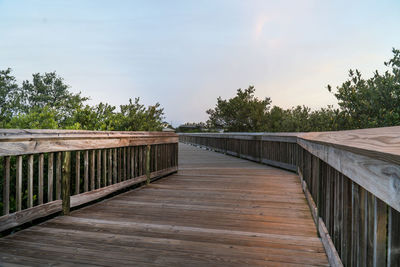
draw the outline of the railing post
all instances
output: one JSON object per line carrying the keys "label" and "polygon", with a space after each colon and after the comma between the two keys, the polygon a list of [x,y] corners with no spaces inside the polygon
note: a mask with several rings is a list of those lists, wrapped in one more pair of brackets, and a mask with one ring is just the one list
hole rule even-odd
{"label": "railing post", "polygon": [[63,215],[69,215],[70,211],[70,179],[71,171],[70,173],[71,165],[70,161],[71,157],[71,152],[64,152],[63,154],[62,175],[62,209]]}
{"label": "railing post", "polygon": [[150,145],[147,145],[146,154],[146,170],[147,184],[151,183],[150,182]]}

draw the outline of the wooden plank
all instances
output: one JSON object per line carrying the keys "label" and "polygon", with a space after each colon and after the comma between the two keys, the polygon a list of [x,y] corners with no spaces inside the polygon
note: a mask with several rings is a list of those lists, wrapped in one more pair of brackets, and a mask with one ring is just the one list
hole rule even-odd
{"label": "wooden plank", "polygon": [[84,153],[84,192],[85,192],[89,191],[89,152],[87,149]]}
{"label": "wooden plank", "polygon": [[32,208],[25,209],[19,212],[14,213],[3,216],[0,217],[0,232],[9,229],[13,228],[33,220],[53,214],[53,213],[61,211],[61,200],[57,200],[48,203],[32,207]]}
{"label": "wooden plank", "polygon": [[43,204],[43,198],[44,192],[43,194],[44,188],[44,154],[39,154],[38,163],[38,205]]}
{"label": "wooden plank", "polygon": [[28,160],[28,198],[27,207],[29,208],[33,207],[33,163],[34,157],[33,155],[29,155]]}
{"label": "wooden plank", "polygon": [[113,155],[114,153],[113,158],[113,184],[117,183],[119,178],[116,176],[118,175],[117,172],[117,163],[118,165],[117,156],[117,149],[113,149]]}
{"label": "wooden plank", "polygon": [[388,218],[388,249],[387,266],[400,266],[400,213],[397,211],[389,207]]}
{"label": "wooden plank", "polygon": [[130,178],[134,178],[135,176],[135,160],[134,147],[130,147],[130,162],[131,160],[130,167],[131,165],[130,169],[131,171],[130,175]]}
{"label": "wooden plank", "polygon": [[17,156],[16,160],[16,211],[21,211],[22,205],[22,156]]}
{"label": "wooden plank", "polygon": [[75,158],[75,193],[76,195],[80,193],[80,165],[80,156],[81,152],[80,151],[76,151]]}
{"label": "wooden plank", "polygon": [[117,151],[117,162],[118,162],[117,164],[118,168],[117,166],[118,171],[117,182],[119,182],[123,181],[122,172],[122,164],[123,164],[121,156],[121,149],[123,148],[118,148]]}
{"label": "wooden plank", "polygon": [[112,179],[113,171],[112,166],[113,168],[112,161],[112,151],[110,148],[108,151],[108,184],[106,185],[111,185],[112,183]]}
{"label": "wooden plank", "polygon": [[90,190],[94,190],[95,188],[95,150],[91,150],[90,153],[89,161],[90,173]]}
{"label": "wooden plank", "polygon": [[10,158],[9,156],[5,156],[3,160],[3,170],[4,174],[3,191],[3,215],[5,215],[9,214],[10,204]]}
{"label": "wooden plank", "polygon": [[299,144],[304,148],[330,165],[373,194],[390,206],[400,211],[400,206],[399,181],[398,177],[400,172],[398,165],[392,163],[342,150],[329,146],[318,144],[303,140],[299,140]]}
{"label": "wooden plank", "polygon": [[101,150],[98,150],[97,153],[97,171],[96,175],[97,173],[96,180],[96,188],[100,188],[101,186],[102,175],[101,170]]}
{"label": "wooden plank", "polygon": [[388,223],[387,212],[388,206],[380,200],[376,198],[375,203],[374,209],[375,214],[374,229],[374,266],[386,266],[386,261],[387,257],[386,253],[387,243],[387,221]]}
{"label": "wooden plank", "polygon": [[70,211],[70,190],[71,162],[71,152],[63,152],[62,176],[62,207],[63,215],[69,215]]}
{"label": "wooden plank", "polygon": [[102,163],[103,170],[102,168],[103,173],[102,175],[103,179],[102,184],[103,182],[103,186],[107,186],[107,150],[103,150],[103,165]]}
{"label": "wooden plank", "polygon": [[343,264],[339,256],[331,239],[327,229],[322,219],[320,217],[319,222],[319,233],[321,237],[321,239],[328,257],[330,266],[334,267],[339,266],[337,267],[343,266]]}
{"label": "wooden plank", "polygon": [[[106,196],[120,190],[145,181],[147,179],[146,175],[142,175],[132,179],[111,185],[85,193],[79,195],[71,196],[71,207],[76,207],[98,199]],[[160,171],[151,173],[151,179],[156,179],[168,175],[177,171],[177,168],[171,168]]]}
{"label": "wooden plank", "polygon": [[61,171],[62,163],[62,154],[61,152],[57,152],[56,167],[56,200],[61,200],[61,176],[62,169]]}
{"label": "wooden plank", "polygon": [[150,162],[151,158],[150,149],[150,145],[147,145],[146,152],[145,150],[146,160],[146,170],[147,184],[151,183],[150,182]]}
{"label": "wooden plank", "polygon": [[97,132],[67,131],[62,132],[47,130],[40,132],[32,130],[15,131],[13,132],[1,128],[0,141],[2,144],[0,147],[0,156],[33,154],[53,152],[64,151],[71,151],[91,149],[102,149],[140,145],[166,143],[170,142],[173,143],[178,143],[178,137],[175,133],[152,132],[105,132],[101,131]]}
{"label": "wooden plank", "polygon": [[53,190],[54,184],[53,186],[54,174],[54,153],[49,153],[48,156],[48,172],[47,193],[47,202],[49,202],[53,201]]}

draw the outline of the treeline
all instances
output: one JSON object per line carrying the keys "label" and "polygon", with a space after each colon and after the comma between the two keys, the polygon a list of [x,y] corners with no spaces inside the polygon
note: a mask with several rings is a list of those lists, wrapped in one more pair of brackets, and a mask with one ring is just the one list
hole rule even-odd
{"label": "treeline", "polygon": [[17,84],[16,79],[12,74],[11,69],[7,69],[0,71],[0,128],[43,129],[74,129],[97,130],[143,131],[152,131],[161,130],[165,125],[163,121],[164,112],[159,103],[146,107],[140,103],[139,98],[129,99],[128,103],[124,105],[120,105],[117,111],[117,107],[104,103],[93,106],[84,103],[90,98],[82,96],[81,93],[74,94],[70,91],[70,87],[64,82],[63,78],[59,76],[54,72],[42,74],[38,73],[34,74],[31,81],[27,80],[23,81],[22,85]]}
{"label": "treeline", "polygon": [[[358,70],[349,70],[349,79],[339,86],[334,94],[338,101],[339,108],[328,106],[315,111],[305,106],[299,106],[288,109],[272,106],[271,98],[259,99],[254,96],[255,88],[251,86],[244,90],[238,89],[235,97],[226,100],[219,97],[215,108],[206,111],[209,116],[207,123],[208,131],[214,131],[220,129],[232,132],[293,132],[326,131],[391,126],[400,125],[400,50],[393,49],[393,58],[383,64],[389,68],[383,74],[376,71],[370,79],[364,79]],[[332,88],[328,84],[328,90],[332,93]]]}

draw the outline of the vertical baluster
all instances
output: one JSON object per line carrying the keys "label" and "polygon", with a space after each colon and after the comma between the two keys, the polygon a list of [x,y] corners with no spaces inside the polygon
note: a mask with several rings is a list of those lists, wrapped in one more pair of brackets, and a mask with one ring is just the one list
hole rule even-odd
{"label": "vertical baluster", "polygon": [[39,154],[38,166],[38,170],[39,174],[38,173],[39,178],[38,187],[38,201],[39,205],[42,204],[43,204],[43,198],[44,180],[44,154]]}
{"label": "vertical baluster", "polygon": [[16,210],[19,211],[21,210],[22,204],[22,156],[17,156],[16,171]]}
{"label": "vertical baluster", "polygon": [[125,147],[123,148],[122,149],[122,153],[123,163],[122,167],[123,165],[122,172],[122,180],[126,180],[127,176],[126,178],[126,168],[127,170],[126,161],[126,147]]}
{"label": "vertical baluster", "polygon": [[113,149],[113,155],[114,153],[113,158],[113,182],[114,184],[117,183],[117,178],[118,180],[117,175],[117,149]]}
{"label": "vertical baluster", "polygon": [[139,146],[138,149],[139,147],[139,174],[140,176],[143,175],[143,148],[142,150],[143,146]]}
{"label": "vertical baluster", "polygon": [[53,201],[53,173],[54,173],[53,169],[54,163],[53,164],[54,159],[54,155],[53,153],[49,153],[48,156],[48,193],[48,202]]}
{"label": "vertical baluster", "polygon": [[62,168],[62,205],[63,215],[69,215],[70,209],[70,180],[71,164],[70,160],[71,156],[71,152],[64,152]]}
{"label": "vertical baluster", "polygon": [[121,152],[121,148],[116,149],[118,150],[118,157],[117,162],[118,160],[117,165],[118,163],[118,177],[117,181],[120,182],[122,181],[122,167]]}
{"label": "vertical baluster", "polygon": [[5,215],[9,214],[9,203],[10,197],[9,199],[10,193],[10,156],[6,156],[5,158],[4,156],[4,175],[3,194],[3,215]]}
{"label": "vertical baluster", "polygon": [[94,190],[95,188],[95,150],[91,150],[90,161],[90,190]]}
{"label": "vertical baluster", "polygon": [[84,192],[86,192],[90,189],[88,187],[89,175],[89,152],[87,149],[84,154]]}
{"label": "vertical baluster", "polygon": [[103,185],[104,187],[107,186],[107,151],[105,148],[103,151],[103,176],[102,174],[103,180]]}
{"label": "vertical baluster", "polygon": [[127,153],[126,162],[127,167],[126,172],[126,179],[128,179],[132,178],[130,174],[130,161],[131,163],[130,158],[131,157],[130,150],[131,152],[130,147],[126,147],[126,155]]}
{"label": "vertical baluster", "polygon": [[152,147],[154,147],[154,171],[158,171],[158,145],[156,144]]}
{"label": "vertical baluster", "polygon": [[112,165],[112,149],[109,149],[108,152],[108,162],[109,160],[108,165],[108,185],[111,185],[112,183],[112,170],[113,172]]}
{"label": "vertical baluster", "polygon": [[33,206],[33,161],[34,157],[33,155],[29,155],[28,160],[28,202],[27,204],[28,208],[34,207]]}
{"label": "vertical baluster", "polygon": [[80,151],[76,151],[75,158],[76,156],[75,163],[75,194],[79,194],[80,192]]}
{"label": "vertical baluster", "polygon": [[131,173],[131,178],[134,178],[135,177],[134,170],[134,147],[130,147],[131,153],[130,159],[131,163],[130,166],[131,164],[131,169],[130,167]]}
{"label": "vertical baluster", "polygon": [[150,158],[151,160],[150,155],[151,157],[150,152],[150,145],[147,145],[146,151],[145,156],[146,154],[146,170],[147,184],[151,183],[150,182]]}
{"label": "vertical baluster", "polygon": [[57,152],[56,167],[56,200],[60,200],[61,198],[61,172],[62,160],[62,156],[61,152]]}
{"label": "vertical baluster", "polygon": [[101,150],[98,150],[97,153],[97,178],[96,176],[97,184],[97,188],[101,188],[101,174],[102,176],[101,171]]}

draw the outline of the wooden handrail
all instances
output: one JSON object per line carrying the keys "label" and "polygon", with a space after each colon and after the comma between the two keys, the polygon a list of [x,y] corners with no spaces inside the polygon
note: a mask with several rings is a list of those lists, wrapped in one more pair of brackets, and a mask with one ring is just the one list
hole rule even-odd
{"label": "wooden handrail", "polygon": [[65,214],[69,213],[70,208],[90,202],[122,189],[160,177],[177,171],[178,136],[174,133],[166,132],[111,132],[60,130],[0,130],[0,155],[3,159],[0,183],[3,188],[0,202],[3,207],[3,213],[0,217],[0,232],[36,219],[61,211]]}
{"label": "wooden handrail", "polygon": [[[216,151],[298,172],[303,184],[303,189],[309,202],[314,219],[322,238],[327,238],[324,243],[332,264],[358,265],[363,266],[369,263],[375,266],[396,266],[400,264],[400,126],[392,127],[332,132],[304,133],[192,133],[180,134],[180,141],[206,147]],[[334,257],[340,254],[340,260]],[[334,243],[334,248],[328,245]]]}

